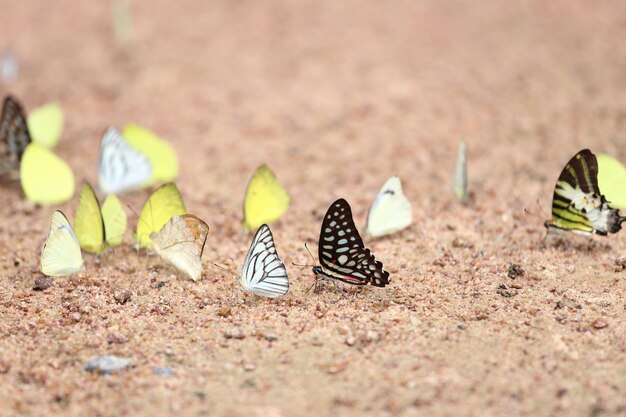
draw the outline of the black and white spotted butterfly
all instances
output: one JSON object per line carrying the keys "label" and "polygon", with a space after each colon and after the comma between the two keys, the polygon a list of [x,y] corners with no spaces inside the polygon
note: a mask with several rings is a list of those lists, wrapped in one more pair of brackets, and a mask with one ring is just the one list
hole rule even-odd
{"label": "black and white spotted butterfly", "polygon": [[324,218],[320,233],[318,255],[321,266],[314,266],[313,271],[316,275],[320,275],[324,278],[337,280],[354,285],[365,285],[369,283],[374,286],[383,287],[390,283],[389,272],[385,271],[381,262],[376,260],[373,254],[365,247],[362,239],[354,223],[350,206],[345,199],[339,199],[330,206]]}
{"label": "black and white spotted butterfly", "polygon": [[15,98],[9,95],[4,99],[2,115],[0,122],[0,177],[7,175],[14,177],[18,177],[19,173],[19,167],[22,156],[31,139],[28,129],[26,119],[21,105]]}
{"label": "black and white spotted butterfly", "polygon": [[278,256],[271,231],[265,223],[257,231],[254,237],[244,262],[242,273],[240,279],[240,283],[245,290],[257,295],[273,298],[285,295],[289,289],[289,283],[285,266]]}
{"label": "black and white spotted butterfly", "polygon": [[145,185],[151,179],[153,171],[152,166],[148,158],[142,153],[131,146],[117,129],[109,127],[103,135],[101,143],[99,166],[99,187],[102,192],[106,194],[112,193],[116,194],[138,189]]}

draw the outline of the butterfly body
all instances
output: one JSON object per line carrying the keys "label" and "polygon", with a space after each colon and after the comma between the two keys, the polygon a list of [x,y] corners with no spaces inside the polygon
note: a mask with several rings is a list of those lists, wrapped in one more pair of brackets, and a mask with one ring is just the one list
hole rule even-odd
{"label": "butterfly body", "polygon": [[207,224],[196,216],[189,214],[175,215],[164,225],[160,231],[151,233],[150,238],[152,242],[153,248],[159,255],[162,258],[174,266],[193,280],[196,281],[201,277],[201,258],[208,234],[209,228]]}
{"label": "butterfly body", "polygon": [[389,272],[385,271],[381,262],[377,261],[369,249],[365,247],[352,218],[351,208],[345,199],[339,199],[330,206],[322,223],[318,248],[318,257],[321,265],[313,268],[313,272],[318,276],[328,279],[338,280],[353,285],[364,285],[369,284],[380,287],[386,286],[389,282]]}
{"label": "butterfly body", "polygon": [[276,249],[271,231],[267,225],[263,224],[256,232],[245,259],[239,282],[244,289],[257,295],[273,298],[285,295],[289,289],[289,283],[285,266],[279,257]]}
{"label": "butterfly body", "polygon": [[612,208],[598,187],[598,166],[596,156],[587,149],[584,149],[571,158],[563,170],[557,181],[553,196],[552,213],[552,219],[545,222],[545,227],[571,231],[576,233],[605,235],[618,232],[626,218],[619,215],[619,210]]}
{"label": "butterfly body", "polygon": [[186,209],[179,190],[175,184],[170,182],[161,186],[154,191],[145,203],[139,216],[141,220],[138,222],[136,231],[138,246],[148,248],[152,247],[152,242],[150,237],[153,233],[158,232],[175,216],[180,216],[186,214]]}
{"label": "butterfly body", "polygon": [[254,173],[249,183],[245,194],[243,211],[244,217],[243,225],[247,228],[253,230],[260,227],[264,224],[269,224],[279,219],[287,209],[290,203],[290,197],[286,190],[278,180],[274,173],[265,165],[261,165]]}
{"label": "butterfly body", "polygon": [[148,157],[131,146],[117,129],[110,127],[105,132],[102,137],[99,162],[99,188],[104,193],[112,193],[116,194],[138,189],[147,184],[152,179],[152,166]]}
{"label": "butterfly body", "polygon": [[69,222],[63,213],[57,210],[53,215],[48,235],[41,252],[40,265],[41,272],[49,276],[61,276],[70,275],[79,271],[83,265],[83,258],[78,240]]}
{"label": "butterfly body", "polygon": [[24,112],[20,103],[13,96],[7,96],[4,100],[2,114],[0,121],[0,176],[8,175],[16,179],[19,175],[20,163],[22,156],[31,139]]}
{"label": "butterfly body", "polygon": [[81,188],[78,207],[75,214],[74,225],[75,232],[82,249],[88,252],[95,253],[99,253],[110,247],[119,245],[122,241],[127,225],[127,217],[122,207],[120,202],[114,194],[109,194],[101,207],[93,189],[86,181]]}
{"label": "butterfly body", "polygon": [[401,182],[398,176],[393,176],[388,179],[382,187],[369,210],[365,232],[367,234],[374,237],[378,237],[394,233],[408,227],[412,222],[412,211],[410,203],[403,193]]}

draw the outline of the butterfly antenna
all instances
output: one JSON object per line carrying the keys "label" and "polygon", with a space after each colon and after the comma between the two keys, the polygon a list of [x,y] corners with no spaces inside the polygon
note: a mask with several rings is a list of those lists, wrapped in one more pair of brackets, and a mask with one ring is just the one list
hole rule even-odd
{"label": "butterfly antenna", "polygon": [[213,265],[217,267],[234,276],[237,278],[239,278],[236,273],[235,273],[228,269],[216,263],[213,263]]}
{"label": "butterfly antenna", "polygon": [[305,264],[297,264],[293,262],[292,263],[293,266],[302,267],[312,267],[316,266],[315,264],[315,260],[308,247],[307,243],[304,244],[304,245],[307,251],[311,257],[313,261],[313,265]]}
{"label": "butterfly antenna", "polygon": [[315,259],[312,254],[308,247],[308,245],[306,241],[304,245],[312,260],[315,265]]}
{"label": "butterfly antenna", "polygon": [[232,263],[235,270],[238,270],[237,266],[235,262],[232,257],[229,258],[231,262]]}

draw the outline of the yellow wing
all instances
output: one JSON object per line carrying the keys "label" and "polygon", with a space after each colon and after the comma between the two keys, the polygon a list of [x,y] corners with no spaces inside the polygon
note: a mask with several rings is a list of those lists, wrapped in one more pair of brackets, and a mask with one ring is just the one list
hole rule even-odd
{"label": "yellow wing", "polygon": [[55,147],[59,140],[63,130],[64,120],[64,114],[60,105],[54,101],[37,108],[30,112],[27,119],[28,128],[33,141],[49,149]]}
{"label": "yellow wing", "polygon": [[172,217],[160,231],[152,234],[152,238],[155,251],[165,260],[195,281],[201,277],[201,258],[209,230],[208,226],[204,221],[193,215],[188,214],[186,215]]}
{"label": "yellow wing", "polygon": [[271,223],[280,218],[287,209],[290,203],[290,197],[285,189],[278,181],[275,175],[266,165],[262,165],[256,170],[249,183],[246,192],[244,203],[244,226],[250,229],[256,229],[262,225]]}
{"label": "yellow wing", "polygon": [[597,154],[598,172],[598,185],[602,194],[604,194],[611,207],[626,210],[626,169],[619,160],[607,154]]}
{"label": "yellow wing", "polygon": [[91,186],[85,182],[82,186],[80,194],[78,207],[75,214],[74,223],[74,230],[81,248],[87,252],[96,253],[102,252],[105,248],[105,232],[103,219],[99,203],[95,194]]}
{"label": "yellow wing", "polygon": [[40,261],[40,269],[45,275],[56,276],[70,275],[79,271],[83,264],[83,259],[78,241],[69,223],[63,213],[59,211],[55,211],[52,218],[51,225],[46,241],[43,246]]}
{"label": "yellow wing", "polygon": [[22,188],[27,199],[35,203],[45,205],[60,204],[65,202],[72,198],[75,189],[74,176],[72,171],[65,161],[61,159],[48,149],[36,143],[32,143],[27,146],[22,158],[20,166],[20,179]]}
{"label": "yellow wing", "polygon": [[186,209],[179,191],[174,183],[168,183],[163,185],[154,191],[142,208],[137,226],[137,239],[139,246],[148,248],[152,247],[151,234],[159,231],[173,216],[186,214]]}
{"label": "yellow wing", "polygon": [[106,198],[102,206],[101,211],[104,225],[105,235],[105,239],[108,246],[119,246],[123,240],[127,225],[127,216],[118,198],[113,194],[109,194]]}
{"label": "yellow wing", "polygon": [[153,168],[152,177],[152,183],[172,181],[177,177],[179,169],[179,162],[174,148],[166,141],[160,138],[150,131],[135,124],[127,124],[123,130],[123,136],[130,145],[147,156]]}

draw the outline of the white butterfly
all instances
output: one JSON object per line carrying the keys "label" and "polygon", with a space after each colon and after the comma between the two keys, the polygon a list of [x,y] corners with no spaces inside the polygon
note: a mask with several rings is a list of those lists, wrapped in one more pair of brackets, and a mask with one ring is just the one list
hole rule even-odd
{"label": "white butterfly", "polygon": [[50,276],[59,276],[70,275],[79,271],[83,264],[83,260],[81,250],[76,236],[69,222],[63,213],[57,210],[53,215],[48,236],[43,246],[40,261],[40,269],[43,274]]}
{"label": "white butterfly", "polygon": [[142,153],[131,146],[117,129],[110,127],[103,134],[100,151],[99,170],[99,187],[102,192],[106,194],[112,193],[116,194],[140,188],[148,182],[152,176],[152,167],[148,158]]}
{"label": "white butterfly", "polygon": [[403,193],[401,183],[399,177],[393,176],[386,181],[373,203],[369,211],[365,233],[371,236],[376,237],[382,236],[396,232],[409,226],[412,222],[412,211],[410,203]]}
{"label": "white butterfly", "polygon": [[257,230],[245,259],[240,279],[240,283],[244,289],[257,295],[273,298],[285,295],[289,289],[289,283],[286,269],[283,263],[278,256],[273,239],[272,234],[268,226],[264,224]]}
{"label": "white butterfly", "polygon": [[208,225],[196,216],[189,214],[178,216],[174,216],[158,232],[152,233],[150,237],[153,243],[153,248],[159,255],[162,258],[190,277],[193,281],[197,281],[201,276],[201,259],[205,243],[208,235],[209,229]]}

